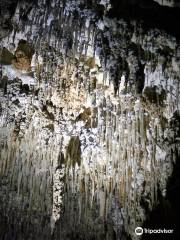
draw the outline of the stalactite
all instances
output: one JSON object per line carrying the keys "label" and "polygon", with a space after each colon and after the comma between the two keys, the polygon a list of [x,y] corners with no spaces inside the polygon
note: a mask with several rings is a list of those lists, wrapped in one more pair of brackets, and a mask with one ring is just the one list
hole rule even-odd
{"label": "stalactite", "polygon": [[[88,226],[93,234],[100,234],[111,220],[112,228],[116,235],[116,239],[120,239],[122,225],[135,240],[134,231],[137,224],[141,225],[145,218],[145,212],[140,203],[143,195],[150,211],[157,203],[157,186],[160,185],[160,191],[164,190],[175,156],[173,132],[170,128],[170,122],[174,114],[178,109],[179,95],[178,67],[176,63],[178,56],[177,49],[178,43],[172,38],[159,30],[143,32],[136,22],[126,24],[125,20],[113,20],[107,17],[97,24],[93,25],[94,13],[86,9],[81,10],[78,5],[79,1],[52,1],[46,8],[46,1],[38,1],[37,11],[34,6],[30,12],[28,25],[15,34],[10,34],[8,38],[3,39],[1,45],[7,47],[13,41],[16,49],[21,39],[31,42],[35,49],[35,53],[32,58],[31,66],[34,82],[33,89],[23,95],[21,87],[27,81],[22,72],[18,78],[11,75],[12,65],[2,66],[2,74],[7,77],[7,92],[3,89],[0,94],[2,100],[0,112],[1,131],[0,174],[2,176],[0,194],[3,204],[0,208],[6,216],[11,216],[10,212],[18,214],[17,220],[26,221],[30,233],[30,225],[35,226],[34,233],[49,240],[48,230],[52,233],[52,238],[59,239],[58,227],[62,228],[61,239],[67,239],[66,233],[82,231],[82,235],[86,236]],[[169,66],[162,61],[163,57],[162,53],[155,50],[159,48],[159,40],[163,48],[168,47],[168,40],[172,45],[174,63]],[[14,20],[20,26],[18,15],[18,6]],[[78,17],[73,16],[74,10],[78,11]],[[4,188],[8,192],[7,197],[3,195]],[[163,141],[167,141],[168,146],[164,147]],[[37,226],[42,226],[45,221],[42,231]],[[61,6],[58,13],[57,5]],[[30,90],[32,85],[27,82]],[[37,223],[32,223],[35,217]],[[68,228],[63,221],[67,221]],[[16,221],[10,218],[9,222]]]}

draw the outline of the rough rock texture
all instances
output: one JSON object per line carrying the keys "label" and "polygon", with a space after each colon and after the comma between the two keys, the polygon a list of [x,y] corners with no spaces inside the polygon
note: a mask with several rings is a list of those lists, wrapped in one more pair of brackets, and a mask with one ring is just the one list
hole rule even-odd
{"label": "rough rock texture", "polygon": [[180,7],[180,3],[179,0],[153,0],[159,3],[161,5],[171,7]]}
{"label": "rough rock texture", "polygon": [[0,239],[59,239],[64,240],[73,239],[84,240],[118,239],[136,238],[134,229],[145,221],[149,212],[159,203],[159,192],[165,200],[166,196],[166,185],[179,155],[180,128],[179,123],[179,96],[180,48],[178,35],[167,32],[162,28],[149,27],[141,20],[121,17],[111,18],[116,11],[114,3],[107,0],[95,1],[81,1],[39,0],[35,3],[21,1],[17,3],[13,14],[7,18],[13,27],[1,31],[1,64],[0,97],[0,231]]}

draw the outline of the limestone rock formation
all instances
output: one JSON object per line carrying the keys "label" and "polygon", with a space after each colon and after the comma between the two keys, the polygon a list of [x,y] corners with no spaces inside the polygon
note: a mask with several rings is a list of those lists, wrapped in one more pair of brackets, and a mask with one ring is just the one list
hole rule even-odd
{"label": "limestone rock formation", "polygon": [[180,49],[178,32],[172,33],[167,25],[151,26],[146,18],[127,15],[127,10],[137,6],[140,15],[145,6],[137,1],[120,1],[122,8],[116,9],[117,2],[106,0],[89,1],[77,0],[39,0],[11,2],[14,10],[8,15],[7,20],[11,27],[0,29],[1,70],[0,91],[0,239],[29,240],[33,239],[90,240],[115,240],[138,239],[134,231],[137,226],[142,226],[154,208],[158,205],[160,197],[166,200],[167,184],[179,157],[180,129],[179,75],[180,71]]}
{"label": "limestone rock formation", "polygon": [[31,62],[33,54],[33,50],[25,40],[20,40],[17,48],[15,52],[15,57],[12,61],[12,64],[18,69],[27,71],[27,72],[31,70]]}

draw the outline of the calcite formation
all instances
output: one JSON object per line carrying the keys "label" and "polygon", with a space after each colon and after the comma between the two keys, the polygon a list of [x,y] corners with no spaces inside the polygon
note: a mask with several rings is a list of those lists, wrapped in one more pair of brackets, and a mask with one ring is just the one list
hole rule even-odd
{"label": "calcite formation", "polygon": [[52,0],[54,1],[39,0],[35,2],[20,1],[15,5],[13,15],[8,17],[8,23],[13,27],[1,32],[0,126],[0,239],[37,239],[86,240],[95,239],[120,240],[129,238],[136,239],[134,229],[143,224],[147,217],[147,212],[151,211],[158,203],[158,191],[165,199],[167,182],[179,155],[179,97],[180,49],[178,37],[158,28],[143,28],[142,23],[135,19],[112,18],[109,14],[113,6],[109,0],[94,1]]}

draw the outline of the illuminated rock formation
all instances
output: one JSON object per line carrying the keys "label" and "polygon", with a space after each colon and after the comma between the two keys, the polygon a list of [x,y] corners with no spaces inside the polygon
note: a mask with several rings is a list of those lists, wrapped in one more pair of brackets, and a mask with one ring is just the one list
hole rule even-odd
{"label": "illuminated rock formation", "polygon": [[180,49],[178,37],[160,28],[149,28],[136,19],[112,18],[114,6],[110,1],[65,1],[55,0],[51,1],[39,0],[35,3],[19,1],[11,18],[12,30],[7,36],[3,35],[1,42],[0,121],[0,213],[1,223],[0,235],[7,239],[59,239],[64,240],[73,239],[98,239],[117,240],[130,238],[136,239],[134,229],[145,221],[148,213],[158,204],[158,191],[165,199],[167,182],[179,155],[179,97]]}

